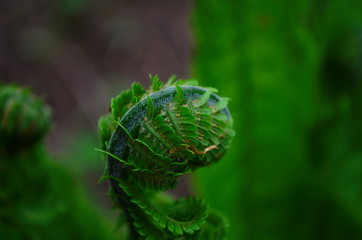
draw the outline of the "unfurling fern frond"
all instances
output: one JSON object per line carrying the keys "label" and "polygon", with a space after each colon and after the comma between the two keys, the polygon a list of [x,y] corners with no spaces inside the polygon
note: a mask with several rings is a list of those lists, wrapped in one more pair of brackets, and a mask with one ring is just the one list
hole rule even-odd
{"label": "unfurling fern frond", "polygon": [[227,107],[228,99],[222,98],[215,94],[216,89],[199,87],[196,80],[182,80],[174,81],[174,76],[164,85],[157,76],[151,76],[151,86],[147,91],[138,83],[133,83],[131,89],[123,92],[111,101],[111,112],[99,120],[99,131],[103,152],[107,159],[107,166],[104,178],[110,179],[112,193],[116,205],[122,208],[130,225],[131,234],[134,239],[202,239],[206,236],[210,239],[223,239],[225,235],[226,223],[218,214],[209,214],[208,207],[202,200],[194,197],[184,198],[174,201],[164,201],[155,193],[175,188],[180,177],[200,167],[205,166],[218,162],[228,149],[234,133],[232,129],[232,119]]}
{"label": "unfurling fern frond", "polygon": [[43,104],[42,100],[34,96],[29,89],[9,85],[5,86],[0,86],[0,154],[3,152],[11,153],[25,148],[39,141],[46,134],[50,127],[50,109]]}

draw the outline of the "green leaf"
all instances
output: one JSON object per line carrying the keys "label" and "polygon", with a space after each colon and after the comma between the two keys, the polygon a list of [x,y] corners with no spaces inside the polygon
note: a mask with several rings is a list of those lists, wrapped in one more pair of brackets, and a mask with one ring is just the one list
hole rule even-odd
{"label": "green leaf", "polygon": [[149,75],[151,82],[150,89],[154,92],[158,91],[162,88],[163,82],[160,81],[158,77],[158,75],[153,75],[155,76]]}
{"label": "green leaf", "polygon": [[134,82],[131,87],[133,96],[135,96],[139,97],[143,95],[146,91],[145,90],[140,83],[136,82]]}
{"label": "green leaf", "polygon": [[116,120],[120,119],[126,112],[129,108],[129,106],[128,106],[131,102],[133,98],[132,92],[131,90],[128,90],[121,92],[121,94],[120,94],[111,100],[111,108],[113,115]]}
{"label": "green leaf", "polygon": [[138,198],[138,194],[132,194],[132,202],[140,204],[142,203],[145,210],[144,212],[151,216],[151,217],[156,214],[159,216],[152,218],[159,227],[163,228],[167,227],[167,229],[175,235],[182,235],[186,234],[191,233],[199,229],[204,222],[208,215],[208,206],[200,199],[194,197],[182,198],[167,206],[167,208],[163,207],[164,210],[162,210],[158,207],[142,200],[135,201],[134,199]]}
{"label": "green leaf", "polygon": [[136,168],[135,167],[134,165],[120,158],[114,154],[111,153],[100,149],[94,149],[97,151],[105,154],[108,155],[122,163],[127,167],[128,167],[132,169]]}
{"label": "green leaf", "polygon": [[153,101],[148,95],[147,97],[147,104],[146,113],[147,119],[148,119],[152,120],[154,116],[154,106]]}
{"label": "green leaf", "polygon": [[185,80],[179,79],[181,80],[177,80],[173,85],[178,86],[185,86],[189,85],[192,86],[196,86],[198,85],[198,81],[195,79],[189,79]]}
{"label": "green leaf", "polygon": [[98,130],[100,138],[101,143],[102,145],[102,149],[105,150],[112,135],[115,129],[114,118],[112,114],[108,114],[101,117],[98,122]]}
{"label": "green leaf", "polygon": [[214,112],[217,112],[227,107],[229,99],[227,98],[223,98],[222,100],[216,103],[213,107]]}
{"label": "green leaf", "polygon": [[195,106],[198,107],[199,107],[207,103],[208,103],[209,99],[210,99],[210,95],[215,92],[217,92],[217,90],[213,88],[209,88],[203,95],[201,95],[199,99],[195,101]]}
{"label": "green leaf", "polygon": [[173,85],[176,78],[176,75],[171,75],[167,82],[166,81],[165,87],[168,87]]}
{"label": "green leaf", "polygon": [[176,86],[176,93],[174,98],[174,102],[177,104],[181,104],[185,103],[185,98],[183,89],[179,86]]}

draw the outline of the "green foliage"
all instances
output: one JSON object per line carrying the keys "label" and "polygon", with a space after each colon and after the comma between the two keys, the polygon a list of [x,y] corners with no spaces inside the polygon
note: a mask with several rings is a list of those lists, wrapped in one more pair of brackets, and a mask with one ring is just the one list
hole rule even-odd
{"label": "green foliage", "polygon": [[87,196],[62,167],[51,161],[41,140],[48,130],[50,123],[49,109],[29,91],[15,86],[0,86],[0,130],[1,134],[0,149],[0,184],[0,239],[18,240],[27,239],[31,240],[40,239],[58,240],[65,239],[83,239],[88,240],[111,239],[110,230],[106,224],[106,220],[96,212],[98,211]]}
{"label": "green foliage", "polygon": [[150,76],[151,80],[150,90],[145,90],[137,83],[132,84],[131,90],[125,91],[112,100],[111,106],[113,117],[113,127],[110,123],[109,114],[99,120],[99,132],[103,150],[99,150],[106,155],[108,160],[106,173],[103,179],[109,178],[112,186],[111,192],[114,197],[115,205],[119,205],[128,217],[129,226],[134,239],[201,239],[205,236],[210,236],[210,239],[223,239],[226,234],[226,225],[222,217],[216,214],[208,216],[208,206],[202,200],[194,197],[182,198],[175,201],[166,201],[157,196],[156,192],[168,190],[175,187],[180,177],[200,167],[209,165],[217,162],[222,158],[229,146],[234,133],[232,129],[232,120],[227,107],[227,99],[223,99],[215,94],[216,89],[207,89],[196,86],[197,82],[193,80],[179,80],[175,82],[174,76],[164,85],[156,76]]}
{"label": "green foliage", "polygon": [[262,240],[319,239],[362,239],[361,186],[362,166],[361,124],[362,94],[361,55],[362,1],[331,0],[327,1],[284,1],[272,3],[264,0],[248,1],[197,0],[194,4],[193,23],[195,31],[196,51],[194,61],[194,74],[233,99],[229,106],[232,112],[237,133],[232,149],[216,169],[200,170],[197,176],[199,186],[209,205],[223,211],[230,221],[230,239]]}

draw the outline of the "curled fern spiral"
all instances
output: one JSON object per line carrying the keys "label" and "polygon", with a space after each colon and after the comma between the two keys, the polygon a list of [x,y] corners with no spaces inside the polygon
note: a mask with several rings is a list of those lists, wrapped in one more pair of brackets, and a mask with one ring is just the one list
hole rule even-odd
{"label": "curled fern spiral", "polygon": [[196,80],[182,80],[174,81],[176,77],[171,77],[167,83],[163,84],[156,76],[151,77],[151,86],[147,91],[138,83],[133,83],[131,89],[123,92],[111,100],[111,112],[99,119],[99,130],[102,146],[102,151],[107,159],[107,166],[103,179],[110,179],[111,191],[115,205],[123,210],[124,215],[129,223],[130,233],[133,239],[224,239],[227,225],[224,217],[220,214],[209,210],[207,204],[201,199],[194,197],[183,198],[173,201],[161,194],[156,193],[175,188],[180,177],[200,167],[205,166],[218,162],[223,156],[230,145],[234,132],[232,128],[232,118],[227,107],[228,99],[219,97],[216,93],[216,89],[199,87]]}
{"label": "curled fern spiral", "polygon": [[50,127],[50,109],[43,104],[42,100],[32,95],[29,89],[18,87],[14,85],[6,86],[0,85],[0,153],[5,151],[9,153],[27,147],[43,138],[43,137]]}

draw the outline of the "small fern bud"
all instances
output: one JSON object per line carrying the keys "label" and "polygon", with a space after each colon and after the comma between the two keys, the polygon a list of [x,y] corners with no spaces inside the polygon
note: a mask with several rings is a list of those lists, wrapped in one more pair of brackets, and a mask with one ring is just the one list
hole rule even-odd
{"label": "small fern bud", "polygon": [[0,145],[3,151],[14,150],[26,147],[40,140],[50,128],[50,109],[44,105],[42,101],[31,94],[30,90],[14,86],[0,86]]}
{"label": "small fern bud", "polygon": [[[119,196],[118,200],[124,205],[134,204],[156,220],[151,224],[163,228],[168,228],[166,232],[156,232],[157,228],[144,230],[136,225],[138,234],[148,236],[153,236],[157,239],[169,239],[167,238],[156,238],[163,234],[175,236],[195,233],[205,221],[207,217],[207,206],[200,200],[192,198],[177,200],[173,206],[179,210],[172,221],[166,217],[168,213],[159,213],[155,207],[143,198],[143,194],[168,190],[175,187],[180,177],[200,167],[209,165],[217,162],[223,157],[230,145],[234,132],[232,128],[232,118],[227,107],[228,99],[218,97],[215,89],[198,87],[196,80],[180,80],[173,83],[173,78],[164,85],[156,76],[151,77],[151,86],[147,91],[138,83],[133,83],[131,89],[123,92],[111,101],[112,112],[99,120],[99,129],[103,150],[99,150],[106,154],[108,160],[105,178],[111,178],[112,192]],[[143,225],[145,220],[134,209],[127,206],[131,220],[134,224]],[[176,218],[182,216],[192,216],[186,224]]]}

